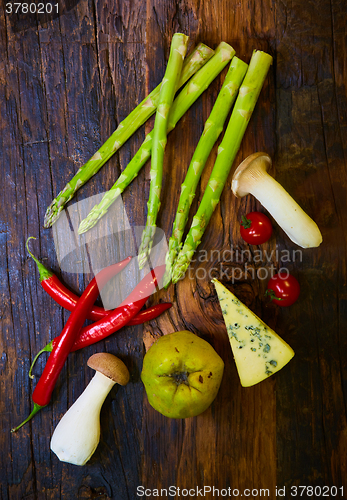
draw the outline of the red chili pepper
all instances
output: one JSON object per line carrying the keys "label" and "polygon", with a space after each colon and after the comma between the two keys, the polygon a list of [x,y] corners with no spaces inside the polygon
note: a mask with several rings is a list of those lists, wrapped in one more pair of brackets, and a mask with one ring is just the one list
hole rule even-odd
{"label": "red chili pepper", "polygon": [[26,420],[12,431],[13,432],[17,430],[28,421],[41,409],[49,403],[54,386],[63,367],[67,357],[70,352],[76,338],[86,319],[87,315],[99,294],[99,290],[116,274],[122,270],[130,262],[131,256],[118,263],[110,266],[101,271],[94,277],[85,290],[73,311],[71,313],[60,335],[57,339],[56,344],[48,359],[42,374],[34,390],[32,397],[34,404],[34,409]]}
{"label": "red chili pepper", "polygon": [[[37,265],[41,285],[46,292],[60,305],[70,311],[72,311],[80,298],[67,288],[52,271],[48,269],[33,255],[28,246],[28,240],[37,238],[31,236],[27,239],[26,246],[28,252]],[[87,318],[94,321],[102,318],[108,315],[110,311],[105,310],[104,308],[93,305],[92,309],[89,312]]]}
{"label": "red chili pepper", "polygon": [[172,303],[168,302],[162,302],[149,307],[146,309],[141,311],[133,318],[127,323],[127,326],[133,326],[142,324],[158,317],[165,311],[172,307]]}
{"label": "red chili pepper", "polygon": [[[126,316],[123,319],[124,311],[127,312],[128,306],[121,306],[121,305],[104,318],[92,324],[81,329],[80,333],[75,341],[71,351],[75,351],[82,348],[95,343],[103,339],[119,330],[125,325]],[[171,307],[172,307],[172,303],[160,303],[142,312],[142,317],[140,317],[140,313],[135,316],[133,320],[126,323],[126,327],[140,318],[147,322],[148,321],[155,318]],[[33,379],[32,370],[39,356],[44,352],[51,352],[55,345],[57,338],[56,338],[51,341],[42,349],[37,353],[33,361],[29,370],[29,377]],[[142,281],[138,286],[142,285]]]}
{"label": "red chili pepper", "polygon": [[[31,252],[28,247],[28,241],[31,239],[37,239],[34,237],[29,237],[26,243],[28,252],[36,263],[38,268],[40,278],[40,282],[43,288],[56,302],[67,310],[72,311],[76,305],[79,299],[79,297],[66,287],[53,272],[46,268]],[[167,303],[165,307],[163,303],[152,306],[144,311],[141,311],[127,323],[131,326],[141,324],[152,319],[154,319],[171,306],[173,304]],[[86,318],[95,321],[104,318],[109,315],[111,311],[95,305],[93,307]]]}
{"label": "red chili pepper", "polygon": [[[47,282],[49,281],[49,290],[52,291],[59,292],[59,296],[57,293],[53,294],[49,293],[52,298],[60,305],[71,312],[80,298],[79,297],[63,285],[57,276],[52,275],[52,280],[46,280],[41,283],[44,289],[48,291]],[[172,303],[162,303],[153,306],[143,311],[141,311],[127,323],[130,326],[138,325],[155,318],[167,309],[171,307]],[[87,318],[96,321],[107,317],[111,311],[94,305]],[[54,288],[50,287],[54,282]]]}
{"label": "red chili pepper", "polygon": [[[114,310],[107,316],[88,327],[82,328],[78,337],[73,344],[71,351],[75,351],[104,339],[127,324],[129,324],[129,319],[137,313],[143,306],[149,297],[155,290],[155,282],[158,277],[161,278],[165,270],[165,266],[158,266],[155,270],[155,277],[150,273],[138,284],[127,298],[122,303],[119,307]],[[54,350],[57,339],[53,339],[53,348]]]}

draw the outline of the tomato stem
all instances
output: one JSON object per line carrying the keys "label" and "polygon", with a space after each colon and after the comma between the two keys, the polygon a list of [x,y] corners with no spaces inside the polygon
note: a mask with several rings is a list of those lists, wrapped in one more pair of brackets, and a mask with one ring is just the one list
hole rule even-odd
{"label": "tomato stem", "polygon": [[267,291],[266,289],[265,296],[270,296],[270,299],[273,300],[277,300],[279,301],[284,299],[280,297],[277,297],[274,291],[270,289],[268,289]]}
{"label": "tomato stem", "polygon": [[252,223],[252,221],[246,217],[247,216],[242,215],[242,220],[241,225],[246,229],[250,228]]}

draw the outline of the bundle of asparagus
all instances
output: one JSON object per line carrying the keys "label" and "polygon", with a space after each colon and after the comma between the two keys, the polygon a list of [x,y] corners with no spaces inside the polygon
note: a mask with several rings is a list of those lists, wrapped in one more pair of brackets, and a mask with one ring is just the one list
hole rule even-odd
{"label": "bundle of asparagus", "polygon": [[[119,125],[115,131],[111,136],[90,159],[78,170],[76,174],[56,197],[48,207],[45,215],[44,224],[45,227],[50,227],[58,218],[65,205],[70,201],[78,189],[86,183],[91,177],[97,173],[100,169],[110,158],[134,133],[149,118],[153,115],[157,107],[161,85],[159,84]],[[200,43],[194,50],[185,60],[180,79],[178,84],[177,89],[184,85],[214,54],[214,51],[204,44]]]}
{"label": "bundle of asparagus", "polygon": [[[227,43],[221,42],[216,49],[214,55],[206,63],[190,80],[179,94],[174,101],[170,111],[167,128],[167,133],[173,130],[178,122],[187,111],[230,61],[235,53],[234,49]],[[78,232],[80,234],[85,232],[92,228],[98,221],[101,217],[105,215],[110,207],[137,175],[143,166],[151,156],[153,137],[153,131],[146,136],[144,141],[139,149],[110,190],[105,194],[99,204],[95,205],[85,219],[81,221]]]}
{"label": "bundle of asparagus", "polygon": [[242,84],[224,136],[218,150],[218,155],[206,188],[196,214],[193,218],[191,226],[183,246],[178,255],[172,270],[172,282],[175,283],[183,277],[199,244],[212,215],[220,199],[221,194],[227,179],[234,160],[239,149],[241,142],[272,61],[272,57],[261,51],[254,51],[246,75]]}

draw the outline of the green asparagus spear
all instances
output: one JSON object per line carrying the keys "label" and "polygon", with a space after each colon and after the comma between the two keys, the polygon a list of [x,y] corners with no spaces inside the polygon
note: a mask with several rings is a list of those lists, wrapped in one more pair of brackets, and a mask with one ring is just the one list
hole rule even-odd
{"label": "green asparagus spear", "polygon": [[223,139],[218,149],[218,154],[207,186],[196,214],[193,218],[192,224],[183,246],[175,262],[172,273],[172,280],[174,284],[183,277],[198,246],[214,210],[218,203],[232,165],[240,146],[241,142],[265,79],[272,61],[272,57],[261,51],[254,51],[244,80],[242,84]]}
{"label": "green asparagus spear", "polygon": [[169,250],[166,256],[166,273],[164,281],[167,286],[171,280],[172,267],[180,249],[184,231],[188,218],[190,208],[195,195],[196,189],[204,167],[212,149],[223,129],[226,118],[237,96],[238,91],[247,70],[248,65],[238,58],[233,57],[222,87],[219,93],[210,115],[205,123],[204,129],[192,158],[184,181],[181,187],[181,193],[171,236],[169,242]]}
{"label": "green asparagus spear", "polygon": [[[131,136],[156,110],[161,83],[119,124],[111,136],[91,158],[78,170],[76,174],[52,202],[48,208],[45,215],[44,226],[49,227],[56,221],[67,202],[74,196],[75,192],[100,170],[100,169],[108,160]],[[184,85],[213,55],[214,51],[204,44],[199,44],[191,54],[185,60],[178,88]]]}
{"label": "green asparagus spear", "polygon": [[160,197],[162,182],[164,160],[164,156],[167,140],[167,134],[168,118],[171,106],[174,98],[175,88],[179,79],[187,47],[188,38],[185,34],[177,33],[173,36],[170,50],[170,54],[161,89],[157,109],[153,131],[152,154],[150,176],[150,188],[149,197],[147,205],[148,209],[147,214],[146,226],[143,232],[138,254],[139,268],[142,269],[146,262],[151,249],[156,228],[156,221],[160,206]]}
{"label": "green asparagus spear", "polygon": [[[168,132],[174,129],[177,123],[190,107],[206,89],[228,63],[235,53],[234,49],[225,42],[221,42],[217,48],[214,55],[192,78],[186,85],[174,101],[169,116]],[[92,228],[98,221],[101,217],[105,215],[110,207],[118,197],[133,180],[146,162],[151,156],[151,152],[153,135],[153,131],[146,136],[144,141],[139,149],[110,190],[105,194],[99,204],[95,205],[84,220],[81,221],[78,231],[80,235]]]}

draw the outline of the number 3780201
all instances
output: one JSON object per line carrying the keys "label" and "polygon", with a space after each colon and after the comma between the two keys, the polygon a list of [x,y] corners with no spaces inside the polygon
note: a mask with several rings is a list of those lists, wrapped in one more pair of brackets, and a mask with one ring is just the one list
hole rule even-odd
{"label": "number 3780201", "polygon": [[15,2],[11,3],[9,2],[5,4],[5,8],[6,14],[29,14],[27,13],[36,14],[42,14],[47,13],[45,14],[59,13],[59,7],[58,3],[23,3]]}

